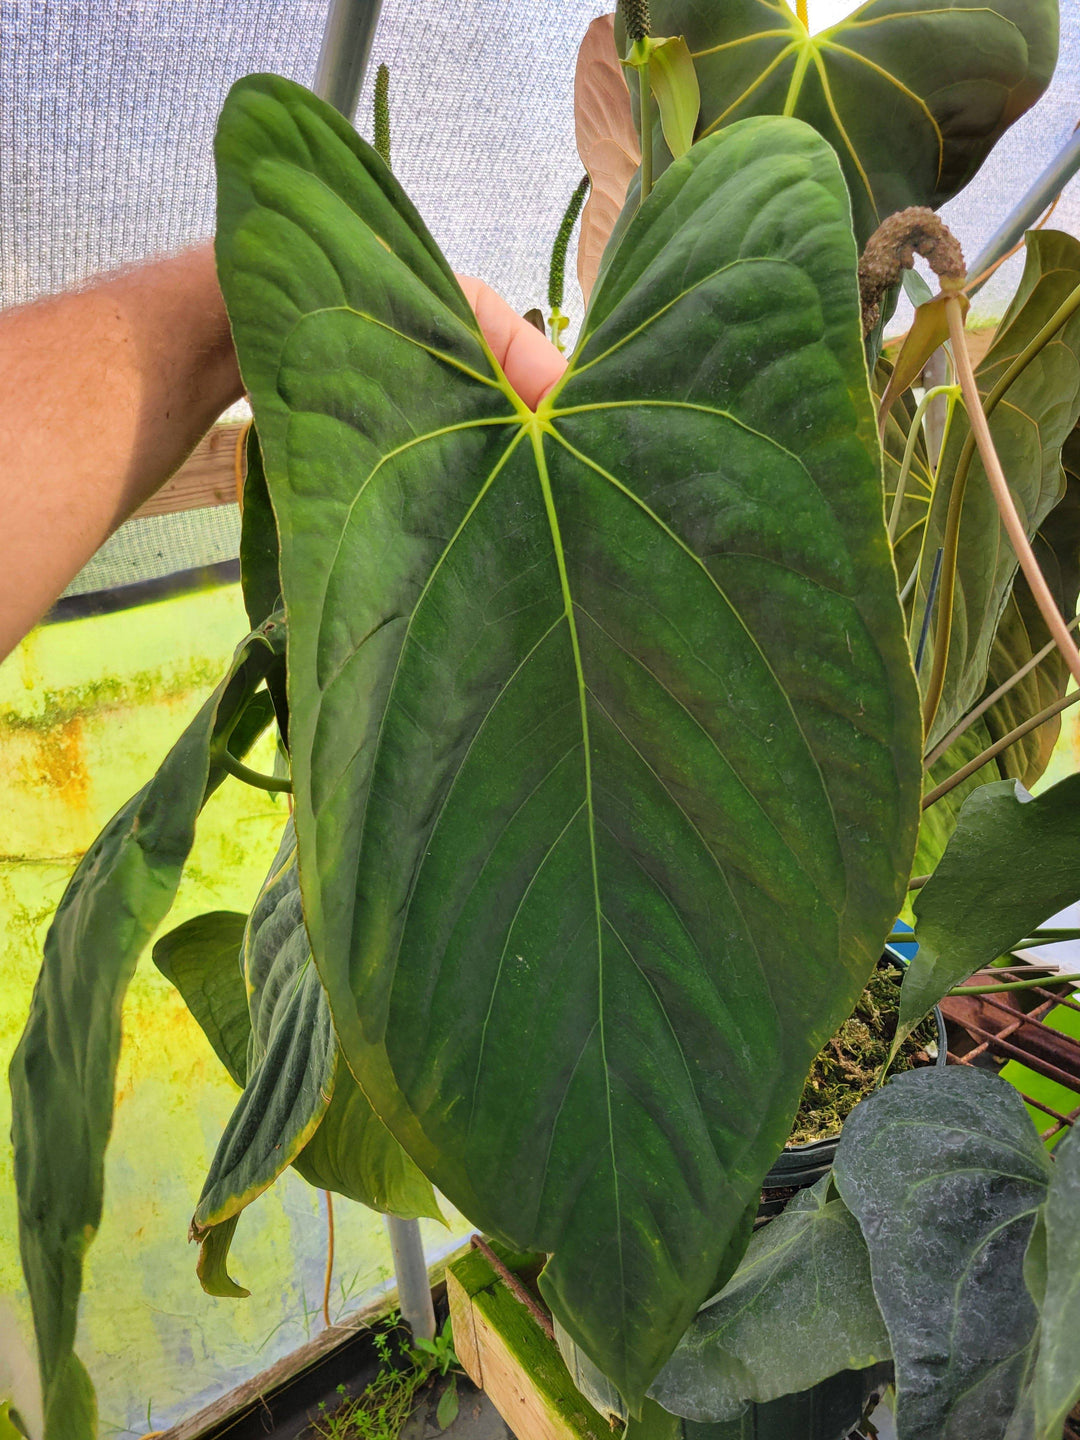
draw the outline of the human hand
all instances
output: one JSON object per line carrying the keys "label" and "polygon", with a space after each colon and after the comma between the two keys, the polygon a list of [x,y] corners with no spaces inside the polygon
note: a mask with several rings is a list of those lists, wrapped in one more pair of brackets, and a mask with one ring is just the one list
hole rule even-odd
{"label": "human hand", "polygon": [[567,366],[567,360],[537,328],[518,314],[487,284],[473,277],[458,275],[457,279],[476,316],[483,335],[510,384],[525,403],[533,410],[561,377]]}

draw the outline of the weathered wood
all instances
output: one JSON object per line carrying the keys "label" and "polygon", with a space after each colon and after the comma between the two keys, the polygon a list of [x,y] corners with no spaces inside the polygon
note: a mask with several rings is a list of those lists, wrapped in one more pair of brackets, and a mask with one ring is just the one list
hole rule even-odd
{"label": "weathered wood", "polygon": [[[465,1371],[479,1388],[483,1389],[519,1440],[611,1440],[610,1426],[577,1391],[554,1342],[547,1337],[521,1302],[512,1295],[483,1256],[475,1250],[447,1266],[446,1281],[455,1349]],[[525,1257],[502,1255],[509,1268],[516,1271]]]}
{"label": "weathered wood", "polygon": [[245,421],[219,423],[214,426],[170,480],[133,514],[133,518],[163,515],[185,510],[237,503],[235,461],[238,438],[244,427]]}

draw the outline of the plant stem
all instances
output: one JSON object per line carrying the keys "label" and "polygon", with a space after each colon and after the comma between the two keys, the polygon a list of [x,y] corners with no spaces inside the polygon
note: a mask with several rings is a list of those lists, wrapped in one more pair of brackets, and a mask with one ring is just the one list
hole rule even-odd
{"label": "plant stem", "polygon": [[1080,974],[1058,974],[1050,976],[1042,976],[1034,979],[983,985],[955,987],[947,993],[951,996],[965,996],[991,994],[1025,990],[1037,987],[1080,981]]}
{"label": "plant stem", "polygon": [[652,133],[653,128],[651,83],[648,62],[638,66],[639,90],[640,132],[641,161],[640,166],[640,193],[639,208],[649,196],[652,186],[653,158]]}
{"label": "plant stem", "polygon": [[954,396],[958,393],[958,386],[943,384],[927,391],[919,403],[912,421],[906,443],[888,524],[889,541],[894,544],[899,523],[901,510],[915,449],[925,413],[930,403],[938,396],[948,394]]}
{"label": "plant stem", "polygon": [[[982,701],[957,724],[951,732],[925,757],[924,766],[928,769],[943,755],[954,742],[990,708],[1048,656],[1057,646],[1057,641],[1052,639],[1024,665]],[[1073,630],[1080,622],[1080,614],[1068,623],[1068,630]]]}
{"label": "plant stem", "polygon": [[1047,707],[1008,733],[945,780],[924,798],[921,806],[924,811],[988,762],[1017,741],[1059,713],[1080,701],[1080,689]]}
{"label": "plant stem", "polygon": [[223,749],[218,757],[224,769],[233,776],[256,788],[273,793],[292,793],[292,785],[289,779],[260,774],[236,759],[227,749]]}
{"label": "plant stem", "polygon": [[922,624],[914,662],[915,676],[919,674],[932,617],[940,579],[943,554],[943,547],[938,547],[926,599]]}
{"label": "plant stem", "polygon": [[327,1214],[327,1256],[324,1280],[323,1311],[324,1324],[327,1328],[331,1325],[329,1305],[335,1255],[335,1232],[332,1193],[328,1190],[324,1190]]}
{"label": "plant stem", "polygon": [[[1036,603],[1051,635],[1057,641],[1064,659],[1076,681],[1080,684],[1080,656],[1036,558],[1018,513],[994,446],[966,344],[963,313],[957,297],[950,297],[945,301],[957,372],[981,459],[1005,528]],[[1066,319],[1080,306],[1080,285],[1057,312],[1058,316],[1071,304]]]}
{"label": "plant stem", "polygon": [[[960,522],[970,464],[977,446],[976,427],[972,418],[971,431],[963,446],[955,471],[950,495],[943,541],[945,552],[945,583],[942,594],[941,615],[931,675],[924,701],[924,733],[929,734],[943,691],[951,635],[955,565],[958,552]],[[1080,306],[1080,285],[1066,299],[1047,323],[1009,366],[978,410],[987,421],[1012,383]],[[949,305],[950,334],[959,305]],[[954,353],[954,360],[959,368],[960,356]],[[966,345],[960,348],[967,359]]]}

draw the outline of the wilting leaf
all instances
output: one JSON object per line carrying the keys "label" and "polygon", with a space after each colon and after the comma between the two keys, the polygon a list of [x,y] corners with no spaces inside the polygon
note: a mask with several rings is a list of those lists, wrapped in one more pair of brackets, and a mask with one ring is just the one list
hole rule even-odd
{"label": "wilting leaf", "polygon": [[[1076,313],[1011,384],[990,417],[990,429],[1016,504],[1030,536],[1035,534],[1065,493],[1060,451],[1080,417],[1080,312]],[[977,453],[970,466],[963,503],[952,632],[942,700],[927,743],[935,745],[984,693],[991,646],[1017,570],[1017,561],[1002,524]],[[1080,281],[1080,242],[1066,234],[1043,231],[1028,235],[1027,262],[1021,285],[977,374],[981,394],[988,395],[1006,371]],[[961,408],[957,410],[947,439],[937,487],[922,540],[922,561],[915,605],[921,614],[936,548],[943,543],[946,515],[958,464],[969,429]],[[915,554],[914,538],[898,550],[898,567],[903,573]],[[930,672],[931,645],[920,678],[925,682]]]}
{"label": "wilting leaf", "polygon": [[701,1422],[736,1418],[747,1400],[765,1401],[808,1389],[840,1371],[865,1368],[891,1358],[888,1335],[873,1295],[868,1254],[858,1223],[832,1189],[831,1175],[798,1194],[781,1215],[755,1234],[740,1267],[719,1297],[699,1312],[648,1392],[668,1410]]}
{"label": "wilting leaf", "polygon": [[[700,138],[749,115],[790,114],[811,123],[836,150],[850,191],[860,246],[886,216],[910,205],[940,206],[966,185],[1005,130],[1041,96],[1053,74],[1058,48],[1058,6],[1055,0],[872,0],[832,27],[810,36],[787,4],[757,0],[651,0],[652,33],[684,35],[695,58],[701,93]],[[665,164],[665,147],[658,139],[655,164]]]}
{"label": "wilting leaf", "polygon": [[579,49],[575,74],[575,127],[578,152],[592,183],[581,217],[577,257],[578,276],[586,306],[597,278],[604,250],[625,202],[627,189],[640,164],[640,146],[632,112],[626,78],[614,45],[614,15],[604,15],[591,22]]}
{"label": "wilting leaf", "polygon": [[[204,1270],[216,1284],[223,1275],[236,1217],[292,1163],[309,1182],[377,1209],[409,1217],[440,1216],[431,1187],[377,1117],[342,1061],[325,995],[312,961],[304,921],[296,863],[296,842],[290,820],[267,879],[249,917],[243,943],[243,988],[250,1001],[250,1045],[247,1085],[219,1143],[192,1222],[192,1235],[203,1244],[198,1273],[206,1288]],[[236,1289],[221,1288],[209,1293],[236,1294]]]}
{"label": "wilting leaf", "polygon": [[111,1128],[123,1000],[139,955],[173,901],[202,805],[227,775],[220,756],[227,740],[233,754],[243,755],[271,719],[267,698],[254,692],[281,657],[284,627],[275,619],[241,644],[228,674],[170,752],[155,776],[115,815],[81,861],[64,894],[46,938],[44,959],[24,1032],[12,1060],[13,1136],[22,1262],[34,1313],[48,1440],[85,1440],[95,1424],[91,1382],[73,1350],[84,1255],[100,1224],[105,1150]]}
{"label": "wilting leaf", "polygon": [[192,918],[160,939],[153,948],[153,960],[160,972],[174,985],[232,1079],[242,1088],[246,1082],[248,1045],[251,1031],[247,997],[240,966],[241,947],[247,917],[240,913],[219,911]]}
{"label": "wilting leaf", "polygon": [[953,835],[934,873],[913,902],[920,950],[907,969],[901,990],[900,1033],[905,1033],[950,990],[1012,947],[1044,921],[1080,897],[1080,775],[1071,775],[1033,799],[1012,779],[981,786],[964,803]]}
{"label": "wilting leaf", "polygon": [[[1041,524],[1032,544],[1055,600],[1067,620],[1075,615],[1080,588],[1080,434],[1074,430],[1062,453],[1066,478],[1066,494]],[[1030,661],[1050,640],[1049,632],[1022,573],[1018,573],[991,650],[986,686],[988,692],[997,688]],[[1065,695],[1071,671],[1057,646],[1032,671],[986,712],[986,725],[992,740],[997,740]],[[1029,790],[1046,770],[1061,730],[1060,715],[1011,745],[1001,755],[999,764],[1005,776],[1017,778]]]}
{"label": "wilting leaf", "polygon": [[853,1005],[900,903],[914,841],[919,720],[884,532],[875,430],[865,375],[846,192],[830,148],[798,121],[760,119],[717,135],[671,166],[637,216],[593,297],[582,343],[563,382],[532,415],[495,368],[448,266],[393,178],[337,114],[286,80],[257,76],[234,87],[219,128],[219,265],[278,520],[290,631],[290,735],[305,920],[348,1065],[405,1149],[457,1207],[494,1236],[553,1254],[540,1285],[561,1321],[634,1406],[693,1316],[788,1130],[810,1060]]}
{"label": "wilting leaf", "polygon": [[896,1428],[900,1440],[1004,1440],[1031,1361],[1038,1313],[1023,1282],[1024,1257],[1038,1209],[1046,1195],[1050,1164],[1018,1093],[1006,1082],[971,1067],[906,1071],[858,1106],[846,1122],[833,1169],[843,1199],[859,1221],[869,1251],[874,1292],[888,1328],[896,1372]]}

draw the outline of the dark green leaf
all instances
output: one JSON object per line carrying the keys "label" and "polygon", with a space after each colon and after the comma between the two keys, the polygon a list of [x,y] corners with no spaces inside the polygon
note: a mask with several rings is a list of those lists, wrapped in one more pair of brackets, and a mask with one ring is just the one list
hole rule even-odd
{"label": "dark green leaf", "polygon": [[222,910],[191,919],[158,940],[152,952],[155,965],[178,991],[233,1080],[242,1088],[246,1081],[248,1045],[251,1029],[246,992],[241,971],[241,948],[247,916]]}
{"label": "dark green leaf", "polygon": [[756,1233],[735,1276],[716,1300],[700,1311],[648,1393],[670,1411],[701,1422],[737,1418],[747,1400],[764,1401],[811,1388],[832,1375],[848,1369],[862,1369],[891,1358],[888,1334],[874,1298],[867,1251],[858,1223],[832,1189],[831,1175],[796,1196],[781,1215]]}
{"label": "dark green leaf", "polygon": [[963,804],[955,830],[934,873],[913,902],[919,951],[907,969],[901,991],[900,1030],[906,1032],[952,988],[1018,943],[1036,927],[1080,897],[1080,775],[1072,775],[1032,799],[1014,779],[981,786]]}
{"label": "dark green leaf", "polygon": [[246,443],[246,474],[244,484],[240,555],[243,594],[249,618],[253,626],[260,624],[264,618],[281,607],[281,594],[277,532],[264,471],[257,431],[253,424],[248,431]]}
{"label": "dark green leaf", "polygon": [[[1013,381],[990,417],[991,434],[1020,515],[1032,537],[1066,492],[1060,452],[1080,417],[1080,312],[1076,313]],[[942,700],[927,743],[935,745],[984,693],[991,646],[1017,570],[1016,556],[1006,536],[977,452],[971,462],[964,494],[952,632]],[[1042,231],[1028,236],[1027,263],[1021,285],[976,376],[985,397],[1080,281],[1080,242],[1060,232]],[[958,407],[945,445],[937,486],[922,537],[920,580],[914,603],[920,618],[934,557],[943,540],[948,505],[969,426]],[[903,574],[917,547],[914,537],[898,551],[898,568]],[[930,672],[931,645],[920,676],[924,683]]]}
{"label": "dark green leaf", "polygon": [[1080,1398],[1080,1349],[1076,1340],[1080,1332],[1080,1134],[1074,1126],[1055,1148],[1050,1186],[1037,1229],[1033,1235],[1025,1267],[1025,1278],[1040,1310],[1038,1352],[1023,1415],[1034,1419],[1033,1440],[1060,1440],[1065,1419]]}
{"label": "dark green leaf", "polygon": [[227,740],[237,754],[247,750],[269,718],[263,705],[253,705],[254,692],[282,656],[284,628],[273,619],[241,644],[226,677],[170,752],[155,776],[118,812],[82,859],[62,898],[46,939],[44,960],[27,1024],[12,1061],[13,1137],[22,1262],[34,1312],[48,1440],[84,1440],[92,1428],[92,1389],[73,1348],[84,1255],[100,1223],[105,1151],[111,1127],[123,999],[139,955],[172,903],[203,803],[227,775],[219,756]]}
{"label": "dark green leaf", "polygon": [[377,1209],[411,1218],[441,1215],[430,1186],[372,1110],[341,1058],[325,994],[313,964],[305,928],[296,863],[296,842],[290,820],[269,875],[252,910],[243,944],[243,991],[250,1007],[248,1082],[218,1146],[192,1222],[192,1235],[215,1248],[214,1277],[223,1271],[233,1224],[223,1240],[216,1233],[276,1180],[291,1162],[309,1182]]}
{"label": "dark green leaf", "polygon": [[847,196],[832,151],[798,121],[754,120],[697,145],[663,175],[593,296],[586,333],[565,382],[532,415],[497,373],[448,266],[397,184],[341,119],[291,83],[261,76],[234,87],[219,128],[219,264],[279,525],[290,632],[291,745],[305,918],[347,1062],[399,1141],[455,1205],[495,1237],[554,1253],[540,1285],[562,1323],[634,1405],[692,1318],[787,1132],[811,1058],[852,1007],[899,907],[914,841],[920,727],[884,530],[875,430],[862,351]]}
{"label": "dark green leaf", "polygon": [[[695,58],[702,96],[698,138],[752,114],[792,115],[811,123],[836,150],[851,193],[856,232],[862,244],[885,217],[910,205],[940,206],[969,182],[1004,131],[1040,97],[1053,75],[1058,49],[1058,0],[872,0],[832,27],[810,36],[789,5],[771,0],[651,0],[653,34],[684,35]],[[658,142],[655,163],[663,165],[667,154]],[[626,53],[621,23],[617,23],[617,44]]]}
{"label": "dark green leaf", "polygon": [[436,1419],[438,1426],[442,1429],[447,1428],[457,1417],[459,1409],[459,1403],[456,1374],[450,1374],[449,1378],[438,1403],[436,1411]]}
{"label": "dark green leaf", "polygon": [[899,1440],[1004,1440],[1031,1362],[1038,1313],[1022,1282],[1024,1256],[1038,1209],[1046,1195],[1051,1164],[1015,1090],[997,1077],[965,1066],[906,1071],[857,1107],[845,1124],[833,1171],[842,1198],[859,1221],[869,1252],[874,1291],[889,1332],[896,1373],[896,1426]]}

